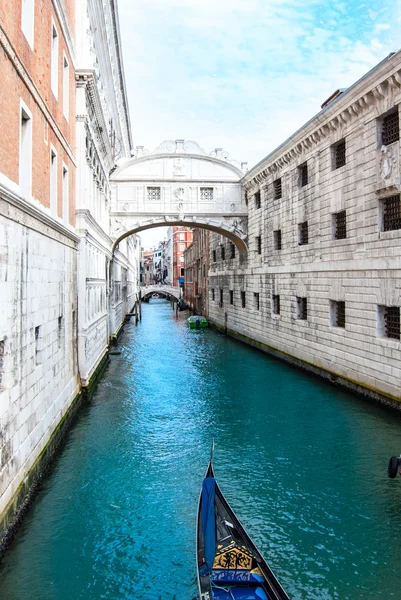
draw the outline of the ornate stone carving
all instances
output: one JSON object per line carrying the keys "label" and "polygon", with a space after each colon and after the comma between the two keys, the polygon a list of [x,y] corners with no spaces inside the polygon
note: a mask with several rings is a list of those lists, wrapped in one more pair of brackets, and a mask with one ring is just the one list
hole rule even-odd
{"label": "ornate stone carving", "polygon": [[183,177],[186,175],[186,160],[180,157],[176,157],[174,161],[174,176]]}
{"label": "ornate stone carving", "polygon": [[381,150],[380,169],[380,173],[381,177],[385,180],[391,177],[393,170],[394,165],[395,167],[396,160],[394,156],[392,147],[382,146]]}

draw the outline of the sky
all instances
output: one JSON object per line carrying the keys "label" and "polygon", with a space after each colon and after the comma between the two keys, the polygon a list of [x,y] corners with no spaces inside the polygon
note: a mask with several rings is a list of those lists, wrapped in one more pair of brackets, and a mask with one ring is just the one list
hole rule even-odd
{"label": "sky", "polygon": [[[319,111],[321,103],[337,89],[348,87],[394,50],[401,48],[401,0],[379,0],[366,2],[354,0],[156,0],[118,0],[124,66],[134,145],[143,145],[152,152],[164,139],[196,140],[206,152],[222,146],[229,154],[229,159],[248,162],[249,169],[260,161]],[[166,233],[155,229],[141,234],[144,244],[154,243]]]}

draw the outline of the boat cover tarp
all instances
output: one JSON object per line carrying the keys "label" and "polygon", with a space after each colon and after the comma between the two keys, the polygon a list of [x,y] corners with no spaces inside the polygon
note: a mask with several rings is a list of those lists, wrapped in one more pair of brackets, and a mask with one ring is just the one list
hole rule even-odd
{"label": "boat cover tarp", "polygon": [[266,593],[261,587],[255,588],[219,588],[213,587],[212,590],[213,595],[213,599],[220,600],[268,600],[268,597]]}
{"label": "boat cover tarp", "polygon": [[203,479],[202,488],[202,502],[201,509],[202,529],[204,541],[204,551],[205,565],[200,569],[200,573],[203,577],[211,573],[215,557],[216,549],[216,536],[215,513],[215,479],[212,477],[207,477]]}

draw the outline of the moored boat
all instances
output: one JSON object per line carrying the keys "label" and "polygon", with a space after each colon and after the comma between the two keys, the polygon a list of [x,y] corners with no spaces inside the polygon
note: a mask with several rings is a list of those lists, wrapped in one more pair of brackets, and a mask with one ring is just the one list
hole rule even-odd
{"label": "moored boat", "polygon": [[215,479],[211,458],[202,486],[198,510],[197,529],[197,572],[199,596],[200,600],[289,600],[288,596],[264,559],[241,524],[223,495]]}
{"label": "moored boat", "polygon": [[208,323],[207,319],[203,316],[197,315],[193,315],[188,318],[187,321],[188,324],[190,329],[199,329],[203,328],[208,327]]}

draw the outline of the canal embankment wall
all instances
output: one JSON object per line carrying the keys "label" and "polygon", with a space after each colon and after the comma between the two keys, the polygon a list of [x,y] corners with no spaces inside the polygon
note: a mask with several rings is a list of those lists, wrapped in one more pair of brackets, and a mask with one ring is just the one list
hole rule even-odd
{"label": "canal embankment wall", "polygon": [[208,302],[208,312],[210,320],[240,339],[343,384],[370,397],[393,405],[401,400],[401,352],[400,327],[401,281],[400,144],[401,55],[399,51],[383,61],[363,78],[325,106],[319,114],[242,178],[248,204],[248,259],[241,264],[237,258],[230,258],[229,240],[211,233]]}

